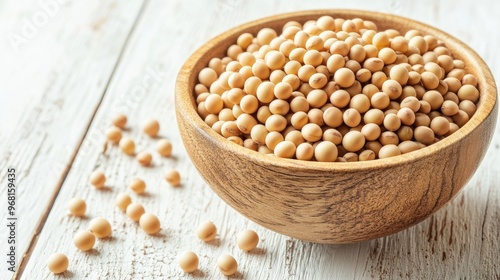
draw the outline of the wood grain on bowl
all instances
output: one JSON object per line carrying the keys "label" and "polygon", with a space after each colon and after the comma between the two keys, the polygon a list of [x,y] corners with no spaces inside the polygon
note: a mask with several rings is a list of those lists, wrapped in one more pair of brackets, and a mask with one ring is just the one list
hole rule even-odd
{"label": "wood grain on bowl", "polygon": [[[452,199],[463,187],[474,173],[485,153],[491,140],[497,117],[496,87],[490,71],[481,58],[471,49],[463,43],[449,35],[428,25],[397,16],[365,11],[347,10],[325,10],[284,14],[255,21],[232,29],[211,40],[192,55],[180,71],[176,86],[176,109],[178,126],[186,149],[195,166],[214,191],[222,197],[227,203],[250,219],[268,228],[283,234],[304,240],[322,243],[348,243],[372,239],[394,233],[409,227],[425,219]],[[481,97],[475,114],[466,125],[450,136],[426,148],[401,156],[367,162],[337,163],[324,163],[282,159],[252,151],[232,143],[216,133],[197,114],[193,92],[198,72],[214,57],[220,57],[242,32],[255,33],[263,27],[270,27],[280,31],[283,25],[292,19],[301,22],[317,18],[323,15],[346,18],[360,18],[375,22],[381,30],[391,28],[404,32],[411,29],[417,29],[444,41],[454,57],[463,60],[467,66],[466,70],[477,77]]]}

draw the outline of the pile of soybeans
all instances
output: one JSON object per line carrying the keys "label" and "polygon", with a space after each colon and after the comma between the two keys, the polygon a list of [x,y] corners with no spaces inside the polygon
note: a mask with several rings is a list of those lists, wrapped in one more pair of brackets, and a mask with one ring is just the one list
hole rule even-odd
{"label": "pile of soybeans", "polygon": [[476,77],[466,71],[464,61],[454,58],[445,43],[434,37],[416,30],[410,30],[403,34],[394,29],[378,30],[375,23],[358,18],[346,19],[323,16],[315,20],[308,21],[303,24],[292,20],[283,26],[281,35],[271,28],[263,28],[256,34],[244,33],[227,49],[225,58],[211,58],[206,68],[198,72],[198,82],[194,89],[198,112],[205,122],[218,133],[234,143],[264,154],[273,154],[278,157],[327,162],[347,162],[380,159],[407,153],[426,147],[454,133],[468,121],[475,112],[479,96]]}

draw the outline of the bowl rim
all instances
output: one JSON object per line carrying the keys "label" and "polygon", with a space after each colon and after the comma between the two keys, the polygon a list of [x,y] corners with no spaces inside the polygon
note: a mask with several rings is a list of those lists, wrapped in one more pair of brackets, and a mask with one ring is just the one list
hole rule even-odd
{"label": "bowl rim", "polygon": [[[419,21],[401,16],[385,13],[365,10],[345,9],[326,9],[322,10],[308,10],[278,14],[251,21],[234,27],[214,37],[200,47],[190,56],[182,67],[177,77],[175,87],[175,102],[177,113],[185,116],[185,120],[198,130],[212,145],[266,166],[273,166],[285,168],[295,168],[299,170],[334,171],[351,172],[366,171],[409,163],[429,157],[437,151],[457,144],[476,130],[491,114],[496,106],[497,94],[496,84],[490,69],[481,57],[470,47],[460,40],[439,29]],[[451,135],[422,149],[393,157],[360,162],[328,162],[306,161],[294,159],[279,158],[273,155],[262,154],[234,143],[219,134],[204,122],[197,112],[194,99],[193,90],[198,75],[192,70],[209,51],[229,37],[243,33],[247,29],[257,26],[265,27],[266,23],[286,19],[293,20],[294,17],[331,15],[334,14],[343,14],[342,18],[371,18],[376,17],[381,20],[408,22],[415,25],[415,29],[426,29],[427,33],[446,41],[446,46],[463,52],[459,55],[463,58],[467,57],[470,63],[465,66],[475,70],[480,93],[480,97],[476,112],[465,125]],[[193,82],[193,88],[188,86]]]}

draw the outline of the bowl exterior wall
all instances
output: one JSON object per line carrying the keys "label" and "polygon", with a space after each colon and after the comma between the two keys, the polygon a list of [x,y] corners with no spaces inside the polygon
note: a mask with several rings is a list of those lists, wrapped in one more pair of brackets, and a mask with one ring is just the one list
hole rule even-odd
{"label": "bowl exterior wall", "polygon": [[322,243],[349,243],[367,240],[388,235],[407,228],[423,220],[439,209],[456,195],[473,175],[488,146],[494,126],[493,117],[478,126],[476,133],[465,139],[458,145],[450,146],[435,152],[432,156],[418,159],[408,165],[395,165],[362,172],[347,172],[340,170],[322,171],[289,169],[251,160],[239,154],[232,153],[215,142],[219,140],[212,137],[199,128],[189,125],[182,114],[177,114],[178,122],[181,135],[191,160],[209,185],[221,198],[243,215],[257,223],[282,234],[304,240]]}

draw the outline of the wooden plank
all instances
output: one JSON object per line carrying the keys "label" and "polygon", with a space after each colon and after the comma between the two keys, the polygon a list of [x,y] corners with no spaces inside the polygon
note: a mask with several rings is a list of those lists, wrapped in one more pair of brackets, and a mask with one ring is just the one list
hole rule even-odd
{"label": "wooden plank", "polygon": [[[500,61],[496,52],[499,42],[485,40],[490,37],[481,21],[464,21],[464,12],[486,20],[489,26],[499,26],[500,20],[494,14],[496,2],[485,0],[473,3],[465,1],[422,1],[418,2],[384,1],[373,3],[362,1],[316,1],[312,3],[301,1],[235,1],[199,2],[154,0],[149,2],[133,35],[89,131],[57,198],[22,278],[53,278],[45,266],[45,261],[52,252],[64,252],[70,259],[69,271],[62,276],[78,279],[91,278],[127,279],[144,278],[197,278],[222,279],[214,264],[221,253],[232,253],[239,261],[239,272],[234,279],[363,279],[368,278],[457,279],[493,279],[499,277],[500,239],[500,191],[495,187],[500,169],[498,160],[500,139],[496,136],[485,159],[466,189],[450,204],[429,219],[407,230],[391,236],[363,243],[339,246],[307,243],[276,234],[250,222],[225,205],[206,185],[189,162],[176,131],[173,108],[173,91],[176,73],[184,61],[201,43],[229,27],[249,20],[276,13],[301,9],[314,9],[332,6],[384,10],[404,15],[435,25],[464,40],[477,50],[491,67],[497,80],[500,76]],[[154,150],[155,141],[143,135],[140,130],[141,123],[148,117],[158,118],[162,124],[161,135],[170,139],[174,144],[174,159],[161,159],[155,154],[153,168],[139,167],[134,159],[123,155],[116,147],[109,147],[106,153],[102,153],[103,131],[109,124],[109,119],[116,112],[125,112],[129,115],[130,129],[125,134],[136,140],[138,150]],[[162,222],[162,230],[160,236],[148,236],[114,206],[114,198],[118,193],[127,191],[127,182],[136,177],[144,178],[148,184],[148,194],[140,196],[132,194],[133,200],[143,203],[147,211],[157,214]],[[113,238],[98,241],[94,251],[88,253],[79,252],[72,244],[72,237],[76,232],[86,229],[91,218],[105,216],[113,225]],[[262,240],[256,253],[243,253],[235,245],[235,234],[246,228],[256,229]],[[176,255],[185,250],[194,250],[200,257],[200,271],[191,276],[180,272],[175,261]],[[217,241],[206,245],[196,238],[194,231],[198,224],[207,219],[213,220],[220,228]],[[89,206],[87,218],[79,219],[66,215],[66,201],[75,196],[85,198]],[[97,191],[87,184],[88,176],[95,169],[103,170],[109,178],[109,190]],[[175,166],[183,176],[182,188],[172,189],[162,179],[162,173]],[[150,80],[149,86],[142,85],[144,80]]]}
{"label": "wooden plank", "polygon": [[[0,18],[9,24],[1,25],[8,36],[23,36],[25,19],[31,21],[36,30],[17,46],[9,41],[0,47],[0,73],[1,78],[0,89],[2,101],[2,121],[0,126],[2,133],[8,131],[2,138],[9,139],[1,142],[0,181],[5,182],[7,168],[14,167],[17,173],[17,214],[19,219],[17,223],[17,267],[40,230],[62,182],[87,130],[117,62],[124,44],[142,5],[141,1],[66,1],[54,2],[51,15],[36,1],[10,1],[2,3]],[[36,18],[43,18],[44,14],[47,18],[47,24],[37,24]],[[6,221],[8,211],[0,211],[1,221]],[[6,188],[1,187],[0,194],[1,198],[7,197]],[[5,225],[1,230],[1,236],[8,236]],[[2,253],[7,251],[7,243],[1,243]],[[14,122],[14,132],[8,129]]]}

